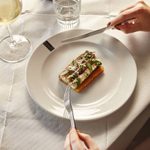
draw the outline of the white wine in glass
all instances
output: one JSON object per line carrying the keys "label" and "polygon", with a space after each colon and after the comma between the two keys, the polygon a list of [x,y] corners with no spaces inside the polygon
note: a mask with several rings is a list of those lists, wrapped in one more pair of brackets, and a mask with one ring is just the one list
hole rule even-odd
{"label": "white wine in glass", "polygon": [[6,25],[8,30],[9,36],[6,37],[1,40],[0,41],[0,59],[1,59],[6,62],[11,62],[13,63],[18,62],[24,60],[30,51],[31,49],[31,44],[28,39],[21,35],[12,35],[9,25],[12,21],[13,21],[20,15],[22,8],[22,1],[20,0],[0,0],[0,25]]}

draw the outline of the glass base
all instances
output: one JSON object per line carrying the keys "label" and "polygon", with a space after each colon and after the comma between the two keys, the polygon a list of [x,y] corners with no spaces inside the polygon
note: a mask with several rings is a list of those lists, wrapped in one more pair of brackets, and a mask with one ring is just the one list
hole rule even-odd
{"label": "glass base", "polygon": [[71,28],[76,27],[79,23],[79,19],[73,20],[68,20],[64,21],[64,20],[57,19],[58,24],[64,27],[70,27]]}
{"label": "glass base", "polygon": [[1,59],[6,62],[14,63],[24,60],[28,55],[31,49],[31,44],[28,39],[27,40],[24,36],[20,35],[13,35],[11,39],[8,35],[8,37],[6,37],[0,41],[0,59]]}

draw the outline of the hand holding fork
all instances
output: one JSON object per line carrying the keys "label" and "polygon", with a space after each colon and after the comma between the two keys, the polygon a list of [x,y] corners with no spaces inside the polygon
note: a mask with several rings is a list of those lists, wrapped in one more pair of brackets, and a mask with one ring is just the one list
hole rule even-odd
{"label": "hand holding fork", "polygon": [[95,144],[91,137],[87,134],[81,133],[77,130],[73,112],[72,105],[70,97],[70,92],[71,90],[69,86],[68,85],[65,91],[64,97],[64,101],[65,107],[69,115],[71,125],[71,129],[67,136],[66,137],[65,144],[64,146],[65,150],[86,150],[90,149],[95,150],[99,150],[98,146]]}

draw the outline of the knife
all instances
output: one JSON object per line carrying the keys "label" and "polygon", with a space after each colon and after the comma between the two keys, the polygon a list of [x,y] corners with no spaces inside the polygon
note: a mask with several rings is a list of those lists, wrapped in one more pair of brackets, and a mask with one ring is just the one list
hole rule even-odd
{"label": "knife", "polygon": [[91,32],[88,32],[88,33],[77,36],[75,36],[75,37],[63,40],[62,42],[69,42],[81,39],[91,36],[101,33],[102,33],[107,29],[109,28],[106,26],[100,29],[96,30],[95,30]]}
{"label": "knife", "polygon": [[54,50],[55,49],[52,45],[51,43],[46,40],[47,41],[43,42],[43,45],[50,51]]}
{"label": "knife", "polygon": [[75,128],[76,130],[76,125],[74,117],[73,108],[72,110],[72,105],[70,97],[70,93],[71,91],[70,86],[67,86],[64,94],[64,104],[67,111],[69,115],[71,126],[71,128]]}
{"label": "knife", "polygon": [[[100,29],[89,32],[81,35],[66,39],[61,42],[69,42],[73,41],[78,40],[89,37],[90,36],[91,36],[102,33],[106,30],[108,29],[112,29],[115,27],[113,26],[106,26]],[[127,23],[131,24],[135,24],[135,18],[131,18],[133,19],[129,19],[123,22],[116,25],[116,26],[119,25],[123,25]]]}

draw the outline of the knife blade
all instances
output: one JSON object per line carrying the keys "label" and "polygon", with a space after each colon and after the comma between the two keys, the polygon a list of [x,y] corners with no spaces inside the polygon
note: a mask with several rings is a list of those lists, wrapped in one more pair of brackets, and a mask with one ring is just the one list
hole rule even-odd
{"label": "knife blade", "polygon": [[96,30],[95,30],[91,32],[88,32],[88,33],[77,36],[73,37],[74,38],[69,38],[62,41],[63,42],[69,42],[81,39],[91,36],[101,33],[103,33],[106,29],[110,28],[106,26],[100,29]]}
{"label": "knife blade", "polygon": [[71,125],[71,128],[75,128],[76,130],[76,125],[74,117],[73,108],[72,110],[72,105],[70,97],[70,93],[71,91],[70,86],[67,86],[64,94],[64,104],[67,111],[68,112]]}
{"label": "knife blade", "polygon": [[70,38],[63,40],[62,39],[63,44],[65,42],[69,42],[73,41],[78,40],[89,37],[90,36],[91,36],[102,33],[106,30],[109,29],[114,29],[114,28],[119,25],[125,25],[126,23],[131,24],[135,24],[136,20],[136,18],[130,18],[132,19],[127,19],[127,20],[116,25],[115,26],[115,27],[113,26],[106,26],[100,29],[89,32],[81,35]]}

